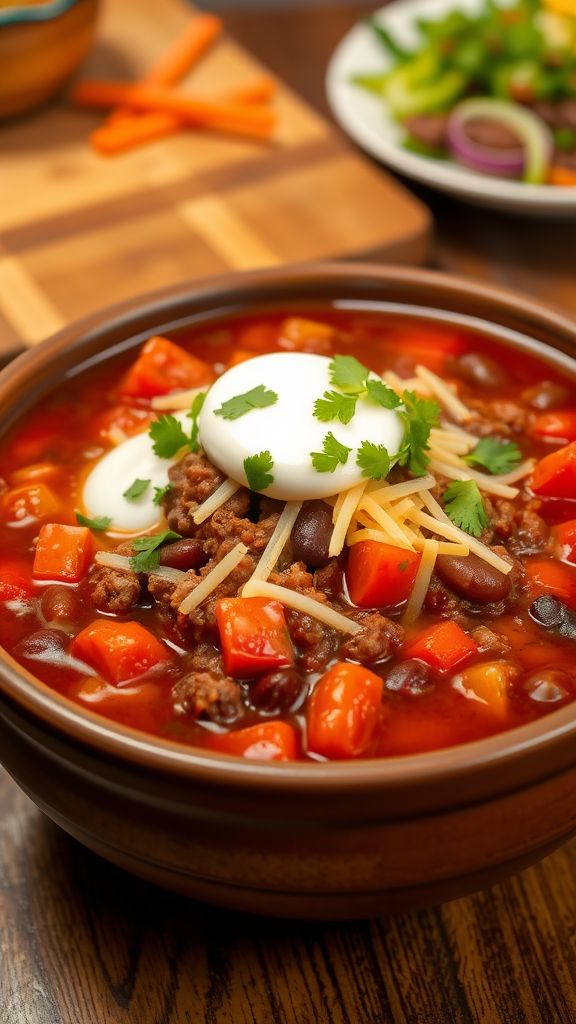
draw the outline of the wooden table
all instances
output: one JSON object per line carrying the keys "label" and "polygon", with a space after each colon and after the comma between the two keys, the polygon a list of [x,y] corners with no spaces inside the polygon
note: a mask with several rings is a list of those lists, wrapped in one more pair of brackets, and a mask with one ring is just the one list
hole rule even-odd
{"label": "wooden table", "polygon": [[[347,924],[303,924],[243,917],[193,904],[129,878],[78,846],[42,817],[6,776],[0,776],[0,1021],[4,1024],[355,1024],[572,1024],[576,1019],[576,843],[569,844],[537,866],[506,883],[465,900],[387,920]],[[433,262],[444,269],[493,279],[576,310],[576,250],[573,226],[523,221],[472,209],[418,189],[439,222]],[[324,66],[334,45],[365,6],[357,1],[348,5],[296,7],[290,10],[227,11],[230,30],[319,107],[325,109],[322,86]]]}

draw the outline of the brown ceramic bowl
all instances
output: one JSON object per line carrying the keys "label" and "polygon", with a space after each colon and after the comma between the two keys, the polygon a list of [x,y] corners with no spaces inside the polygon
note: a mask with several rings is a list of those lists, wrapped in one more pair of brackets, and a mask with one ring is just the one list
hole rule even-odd
{"label": "brown ceramic bowl", "polygon": [[86,55],[92,40],[99,0],[14,0],[14,2],[0,4],[0,118],[16,115],[29,111],[45,102],[58,92],[77,68]]}
{"label": "brown ceramic bowl", "polygon": [[[256,763],[152,739],[82,710],[40,683],[5,654],[0,657],[0,756],[10,773],[47,815],[91,849],[133,873],[183,893],[230,907],[271,914],[304,917],[361,917],[460,896],[494,881],[546,854],[576,830],[576,717],[573,705],[541,720],[482,741],[417,756],[341,763]],[[255,272],[197,284],[127,304],[72,326],[15,362],[0,374],[0,420],[3,429],[75,366],[103,350],[135,345],[151,333],[171,331],[218,311],[252,309],[261,305],[342,301],[413,304],[439,310],[441,317],[464,314],[487,319],[491,332],[513,350],[535,347],[505,329],[529,334],[545,361],[566,368],[576,381],[576,362],[564,353],[576,352],[576,326],[559,314],[528,299],[482,284],[424,271],[357,265],[334,265]]]}

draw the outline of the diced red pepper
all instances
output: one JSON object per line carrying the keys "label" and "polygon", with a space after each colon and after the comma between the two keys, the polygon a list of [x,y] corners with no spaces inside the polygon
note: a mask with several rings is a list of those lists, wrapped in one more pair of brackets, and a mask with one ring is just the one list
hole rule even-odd
{"label": "diced red pepper", "polygon": [[505,719],[509,710],[509,702],[508,693],[511,682],[519,672],[513,664],[504,660],[489,662],[482,662],[468,667],[454,677],[452,681],[453,688],[462,696],[471,701],[476,710],[481,709],[499,719]]}
{"label": "diced red pepper", "polygon": [[298,739],[294,727],[282,721],[272,721],[220,734],[212,734],[207,745],[209,749],[250,759],[284,761],[297,759],[298,753]]}
{"label": "diced red pepper", "polygon": [[542,593],[550,593],[558,597],[572,608],[576,608],[576,570],[556,560],[537,557],[526,559],[525,565],[526,573],[531,585],[531,593],[534,598]]}
{"label": "diced red pepper", "polygon": [[129,436],[145,431],[156,416],[148,409],[142,408],[136,409],[124,404],[118,404],[98,415],[93,422],[93,435],[96,441],[109,443],[112,439],[110,431],[118,430]]}
{"label": "diced red pepper", "polygon": [[14,488],[4,493],[1,500],[3,514],[6,524],[17,526],[24,526],[45,518],[57,516],[61,510],[60,503],[54,491],[44,483],[40,481],[29,485]]}
{"label": "diced red pepper", "polygon": [[403,367],[406,371],[412,371],[415,366],[420,363],[436,373],[443,375],[446,371],[446,362],[448,358],[460,356],[466,349],[466,341],[463,335],[457,331],[444,326],[438,327],[421,323],[417,327],[393,326],[389,334],[389,344],[393,349],[398,351],[402,359]]}
{"label": "diced red pepper", "polygon": [[43,526],[40,531],[36,548],[33,569],[33,574],[36,579],[78,583],[86,574],[91,560],[93,549],[93,541],[89,528],[50,523]]}
{"label": "diced red pepper", "polygon": [[351,547],[347,563],[346,578],[349,595],[353,603],[360,607],[375,607],[396,605],[406,600],[411,592],[421,558],[420,554],[403,548],[374,541],[361,541]]}
{"label": "diced red pepper", "polygon": [[87,677],[73,684],[68,692],[68,696],[80,704],[117,722],[147,732],[156,731],[166,714],[165,690],[162,686],[151,682],[146,682],[120,687],[115,686],[98,677]]}
{"label": "diced red pepper", "polygon": [[173,390],[195,388],[210,384],[214,379],[214,372],[209,365],[162,336],[154,336],[144,345],[138,358],[126,375],[121,387],[121,392],[126,395],[144,398],[150,398],[156,395],[166,394]]}
{"label": "diced red pepper", "polygon": [[476,645],[457,623],[447,620],[423,631],[403,649],[404,658],[414,658],[419,659],[442,671],[449,671],[455,667],[477,651]]}
{"label": "diced red pepper", "polygon": [[576,409],[565,409],[542,413],[537,415],[532,425],[532,432],[536,437],[555,439],[565,442],[569,442],[576,441]]}
{"label": "diced red pepper", "polygon": [[237,678],[249,678],[272,669],[294,665],[294,654],[282,606],[279,602],[259,597],[245,598],[224,598],[216,603],[216,615],[220,636],[225,672]]}
{"label": "diced red pepper", "polygon": [[532,478],[531,485],[532,489],[536,494],[549,497],[576,499],[576,440],[570,444],[546,456],[537,463]]}
{"label": "diced red pepper", "polygon": [[117,622],[99,618],[83,629],[72,642],[71,653],[91,666],[107,680],[116,684],[139,677],[157,665],[171,660],[170,651],[151,633],[137,622]]}
{"label": "diced red pepper", "polygon": [[383,680],[364,666],[339,661],[316,684],[308,705],[307,720],[307,741],[309,750],[332,759],[346,759],[355,758],[367,753],[374,740],[376,731],[384,710],[382,704]]}
{"label": "diced red pepper", "polygon": [[32,596],[34,589],[32,581],[30,577],[30,571],[26,563],[17,561],[3,562],[0,568],[0,602],[13,601],[23,601],[27,600]]}
{"label": "diced red pepper", "polygon": [[554,539],[558,553],[558,557],[564,561],[576,564],[576,518],[563,523],[558,524],[552,528],[551,533]]}

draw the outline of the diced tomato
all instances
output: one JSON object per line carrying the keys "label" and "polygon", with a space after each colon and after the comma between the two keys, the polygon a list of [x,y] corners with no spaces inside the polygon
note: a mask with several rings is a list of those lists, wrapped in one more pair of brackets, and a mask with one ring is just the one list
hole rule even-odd
{"label": "diced tomato", "polygon": [[339,662],[330,669],[316,684],[308,705],[307,720],[307,740],[309,750],[332,759],[348,759],[361,756],[368,751],[373,742],[377,728],[384,710],[382,704],[383,682],[381,678],[361,665]]}
{"label": "diced tomato", "polygon": [[162,686],[149,682],[120,687],[115,686],[98,677],[87,677],[72,684],[67,695],[80,704],[119,723],[148,732],[155,731],[165,716],[165,692]]}
{"label": "diced tomato", "polygon": [[402,362],[400,369],[408,374],[412,372],[417,364],[422,364],[437,374],[444,374],[446,370],[446,360],[450,357],[456,357],[466,350],[466,341],[460,332],[447,327],[438,327],[422,323],[415,327],[393,327],[389,334],[389,341],[391,346],[399,351]]}
{"label": "diced tomato", "polygon": [[253,354],[261,354],[268,353],[277,349],[277,336],[278,330],[276,324],[265,321],[256,321],[239,326],[237,333],[238,349],[249,351]]}
{"label": "diced tomato", "polygon": [[327,355],[331,355],[333,342],[336,336],[335,328],[327,324],[299,317],[291,317],[283,321],[280,327],[279,338],[279,346],[285,350]]}
{"label": "diced tomato", "polygon": [[113,439],[111,431],[120,431],[128,436],[132,436],[147,429],[151,422],[155,419],[155,415],[148,409],[137,409],[124,404],[118,404],[98,415],[93,422],[93,437],[98,441],[108,443]]}
{"label": "diced tomato", "polygon": [[559,558],[570,563],[576,564],[576,518],[557,525],[552,528],[551,532],[555,542]]}
{"label": "diced tomato", "polygon": [[569,442],[576,441],[576,409],[565,409],[542,413],[535,417],[532,427],[532,432],[535,436],[548,439],[555,439],[565,442]]}
{"label": "diced tomato", "polygon": [[532,478],[531,485],[532,489],[536,494],[549,497],[576,499],[576,440],[568,445],[546,456],[537,463]]}
{"label": "diced tomato", "polygon": [[571,607],[576,609],[576,570],[556,560],[537,557],[533,557],[526,560],[525,567],[530,584],[531,593],[534,598],[543,593],[552,593]]}
{"label": "diced tomato", "polygon": [[298,739],[294,727],[282,721],[272,721],[220,734],[212,734],[207,745],[209,749],[250,759],[284,761],[297,759],[298,753]]}
{"label": "diced tomato", "polygon": [[23,601],[27,600],[32,596],[34,589],[30,574],[30,570],[25,562],[15,561],[8,562],[4,561],[0,567],[0,601],[4,602],[9,601]]}
{"label": "diced tomato", "polygon": [[349,595],[353,603],[360,607],[375,607],[396,605],[406,600],[411,592],[421,558],[420,554],[403,548],[374,541],[361,541],[351,547],[348,559],[346,578]]}
{"label": "diced tomato", "polygon": [[483,706],[484,709],[496,717],[502,719],[506,718],[509,708],[508,690],[511,683],[518,671],[512,663],[502,660],[491,662],[483,662],[466,668],[455,676],[452,681],[452,687],[465,698]]}
{"label": "diced tomato", "polygon": [[7,524],[13,526],[26,526],[45,518],[54,518],[60,513],[61,509],[60,503],[54,491],[47,485],[41,481],[36,483],[11,489],[4,494],[1,500],[3,516]]}
{"label": "diced tomato", "polygon": [[237,678],[249,678],[272,669],[293,665],[294,654],[282,606],[279,602],[257,597],[247,598],[224,598],[216,603],[216,617],[219,629],[225,670],[228,674]]}
{"label": "diced tomato", "polygon": [[72,642],[71,653],[97,670],[105,679],[116,684],[139,677],[156,665],[172,660],[170,651],[151,633],[137,622],[120,623],[110,620],[100,619],[93,622],[82,630]]}
{"label": "diced tomato", "polygon": [[168,393],[173,390],[194,388],[209,384],[214,380],[214,372],[208,364],[187,352],[179,346],[160,336],[154,336],[144,345],[138,358],[126,375],[121,387],[121,392],[126,395],[145,398]]}
{"label": "diced tomato", "polygon": [[419,659],[442,671],[448,671],[454,668],[468,657],[477,651],[476,645],[457,623],[447,620],[423,631],[403,649],[404,658],[414,658]]}
{"label": "diced tomato", "polygon": [[93,547],[92,535],[88,527],[72,526],[51,523],[43,526],[40,531],[37,543],[33,567],[33,574],[36,579],[77,583],[86,575],[92,555]]}

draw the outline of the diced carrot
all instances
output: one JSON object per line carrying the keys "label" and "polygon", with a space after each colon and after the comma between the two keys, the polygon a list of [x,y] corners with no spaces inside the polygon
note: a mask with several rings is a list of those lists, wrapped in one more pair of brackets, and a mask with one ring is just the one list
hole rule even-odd
{"label": "diced carrot", "polygon": [[26,485],[32,483],[49,480],[62,474],[62,467],[52,462],[44,461],[30,464],[15,470],[10,475],[11,483],[15,485]]}
{"label": "diced carrot", "polygon": [[576,518],[556,525],[552,527],[551,533],[555,543],[559,558],[569,563],[576,564]]}
{"label": "diced carrot", "polygon": [[550,169],[548,179],[549,184],[560,186],[576,186],[576,171],[560,165],[553,165]]}
{"label": "diced carrot", "polygon": [[116,684],[139,677],[157,665],[171,660],[170,650],[138,622],[118,622],[99,618],[83,629],[72,642],[71,653],[93,667],[107,680]]}
{"label": "diced carrot", "polygon": [[477,651],[476,645],[457,623],[447,620],[425,630],[407,645],[403,651],[403,657],[419,659],[442,671],[448,671],[452,669]]}
{"label": "diced carrot", "polygon": [[225,672],[237,678],[249,678],[272,669],[294,664],[294,653],[285,618],[283,606],[279,602],[259,597],[245,598],[223,598],[216,603],[216,615],[220,636]]}
{"label": "diced carrot", "polygon": [[146,682],[118,687],[98,677],[87,677],[72,684],[67,695],[72,700],[121,724],[147,732],[154,732],[165,716],[166,705],[164,688],[156,683]]}
{"label": "diced carrot", "polygon": [[30,574],[29,566],[23,561],[4,561],[0,567],[0,601],[26,601],[32,596],[34,589]]}
{"label": "diced carrot", "polygon": [[374,541],[361,541],[351,547],[346,571],[346,579],[350,598],[355,605],[362,607],[392,606],[405,601],[411,592],[421,558],[420,554],[403,548]]}
{"label": "diced carrot", "polygon": [[298,739],[294,727],[282,721],[272,721],[220,734],[212,734],[209,741],[206,745],[209,749],[250,759],[284,761],[297,759],[298,753]]}
{"label": "diced carrot", "polygon": [[256,320],[239,326],[237,333],[238,347],[243,350],[260,354],[267,353],[274,350],[277,346],[278,332],[277,326],[273,323],[265,320]]}
{"label": "diced carrot", "polygon": [[576,570],[571,567],[556,560],[539,557],[532,557],[525,560],[525,569],[530,585],[531,595],[535,597],[543,593],[552,593],[571,607],[576,609]]}
{"label": "diced carrot", "polygon": [[60,502],[52,489],[44,483],[40,482],[12,489],[2,494],[1,505],[5,522],[10,525],[17,526],[25,526],[45,518],[57,516],[61,510]]}
{"label": "diced carrot", "polygon": [[149,398],[168,393],[173,390],[195,388],[210,384],[214,379],[214,372],[209,365],[164,337],[156,336],[149,339],[143,347],[139,356],[127,374],[121,386],[122,394],[145,398]]}
{"label": "diced carrot", "polygon": [[530,430],[535,436],[550,439],[555,439],[565,442],[576,441],[576,409],[565,409],[545,412],[536,416]]}
{"label": "diced carrot", "polygon": [[36,548],[33,569],[33,574],[36,579],[78,583],[86,574],[91,560],[93,549],[93,539],[89,529],[81,526],[71,526],[51,523],[43,526],[40,531]]}
{"label": "diced carrot", "polygon": [[299,317],[293,317],[285,319],[280,327],[279,344],[281,348],[291,351],[298,351],[326,355],[331,354],[333,342],[336,336],[335,328],[327,324]]}
{"label": "diced carrot", "polygon": [[532,477],[531,484],[532,489],[536,494],[549,497],[576,499],[576,441],[575,441],[546,456],[537,463]]}
{"label": "diced carrot", "polygon": [[242,349],[236,349],[232,357],[229,362],[229,367],[237,365],[254,357],[254,352],[250,352]]}
{"label": "diced carrot", "polygon": [[364,666],[339,661],[316,684],[308,705],[307,720],[307,741],[309,750],[332,759],[347,759],[359,757],[367,753],[372,744],[384,709],[382,704],[383,680]]}
{"label": "diced carrot", "polygon": [[452,680],[452,687],[465,698],[474,702],[494,716],[500,719],[506,719],[509,709],[509,690],[510,684],[519,673],[519,669],[511,663],[504,660],[479,663],[469,667],[458,673]]}

